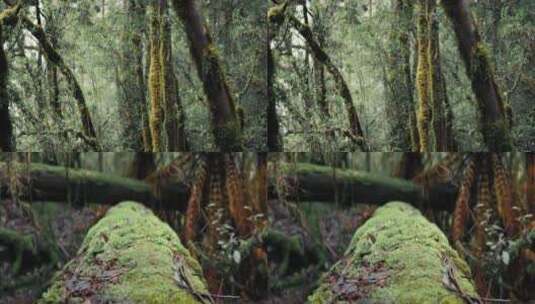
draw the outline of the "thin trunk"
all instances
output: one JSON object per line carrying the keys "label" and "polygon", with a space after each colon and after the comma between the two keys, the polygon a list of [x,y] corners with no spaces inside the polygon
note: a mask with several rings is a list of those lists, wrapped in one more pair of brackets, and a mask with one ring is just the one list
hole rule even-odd
{"label": "thin trunk", "polygon": [[406,123],[410,121],[410,116],[414,106],[410,73],[410,42],[408,38],[410,31],[413,9],[412,5],[405,0],[393,0],[392,5],[395,16],[392,20],[392,26],[387,57],[387,69],[385,82],[387,102],[386,113],[389,124],[389,131],[390,143],[392,150],[399,151],[407,151],[411,149],[411,125]]}
{"label": "thin trunk", "polygon": [[194,0],[173,0],[174,9],[181,20],[184,26],[189,42],[191,55],[195,63],[199,77],[202,80],[204,91],[209,101],[212,118],[212,129],[217,147],[223,152],[240,151],[243,149],[242,138],[242,131],[233,96],[225,79],[225,73],[217,55],[217,51],[212,41],[209,31],[197,9]]}
{"label": "thin trunk", "polygon": [[8,66],[7,58],[6,54],[4,50],[3,27],[2,20],[0,20],[0,151],[5,152],[11,152],[15,150],[15,147],[13,141],[13,130],[9,108],[9,100],[7,92]]}
{"label": "thin trunk", "polygon": [[127,12],[127,17],[121,41],[121,54],[118,79],[119,103],[120,101],[119,112],[123,125],[122,136],[124,145],[127,150],[140,151],[143,149],[142,127],[142,116],[145,109],[145,100],[146,96],[143,78],[143,65],[142,32],[144,29],[144,22],[145,6],[134,0],[123,0],[123,5]]}
{"label": "thin trunk", "polygon": [[184,121],[185,117],[184,112],[178,91],[178,82],[175,73],[172,52],[171,29],[170,18],[168,10],[168,5],[166,0],[160,0],[160,45],[161,85],[162,103],[166,113],[165,118],[165,126],[167,138],[167,151],[186,151],[188,148],[185,131]]}
{"label": "thin trunk", "polygon": [[526,170],[527,174],[526,187],[526,199],[528,210],[531,214],[535,214],[535,152],[530,152],[526,154]]}
{"label": "thin trunk", "polygon": [[[300,21],[293,15],[288,16],[290,24],[295,28],[306,41],[312,52],[312,55],[326,67],[333,77],[338,91],[344,101],[349,122],[349,126],[348,135],[355,145],[359,146],[364,151],[368,150],[363,131],[349,88],[341,72],[334,64],[329,56],[319,45],[315,38],[311,29]],[[284,6],[281,8],[277,6],[271,9],[269,15],[270,21],[275,23],[280,24],[284,18],[285,10]]]}
{"label": "thin trunk", "polygon": [[83,133],[91,147],[92,148],[97,151],[102,150],[98,142],[95,130],[89,110],[82,90],[79,83],[71,69],[66,64],[61,56],[52,46],[42,28],[33,23],[31,20],[26,17],[20,17],[23,24],[39,42],[48,61],[56,65],[65,77],[70,86],[74,98],[77,102],[78,109],[80,113],[83,127]]}
{"label": "thin trunk", "polygon": [[506,118],[504,106],[490,61],[489,51],[482,41],[468,4],[466,0],[443,0],[442,5],[446,14],[450,20],[457,37],[459,51],[464,62],[468,76],[471,80],[472,88],[479,105],[480,119],[480,123],[484,139],[488,149],[495,152],[504,151],[510,151],[512,148],[512,141],[509,124]]}
{"label": "thin trunk", "polygon": [[435,136],[435,151],[449,151],[449,144],[453,138],[453,134],[451,134],[451,125],[452,121],[449,120],[451,114],[446,112],[447,97],[446,84],[442,70],[439,33],[439,22],[436,16],[436,2],[433,0],[431,12],[430,29],[429,53],[431,69],[432,69],[430,77],[431,89],[431,96],[433,111],[433,125]]}
{"label": "thin trunk", "polygon": [[268,24],[267,43],[268,56],[267,69],[267,84],[268,106],[267,110],[268,130],[268,147],[269,151],[274,152],[282,152],[283,150],[282,139],[281,141],[280,133],[279,120],[276,107],[276,99],[274,93],[274,86],[275,66],[274,62],[273,51],[271,48],[271,24]]}
{"label": "thin trunk", "polygon": [[162,86],[161,82],[162,76],[162,72],[160,46],[161,40],[160,26],[161,22],[160,13],[161,8],[159,4],[159,0],[152,0],[149,7],[150,15],[150,62],[148,84],[149,82],[150,106],[149,124],[152,142],[152,152],[161,152],[165,149],[162,140],[164,116],[164,106],[162,103]]}
{"label": "thin trunk", "polygon": [[431,88],[429,80],[432,74],[431,67],[431,60],[429,51],[430,39],[430,32],[431,4],[432,0],[418,0],[416,4],[417,40],[417,44],[418,62],[416,83],[418,95],[418,103],[417,122],[420,146],[418,151],[425,152],[433,150],[432,143],[432,137],[433,133],[432,124],[433,115],[432,111]]}

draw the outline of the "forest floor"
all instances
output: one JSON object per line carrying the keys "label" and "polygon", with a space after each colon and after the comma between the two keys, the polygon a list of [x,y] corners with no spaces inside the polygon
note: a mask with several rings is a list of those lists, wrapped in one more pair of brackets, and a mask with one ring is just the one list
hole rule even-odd
{"label": "forest floor", "polygon": [[[75,208],[65,204],[47,203],[29,205],[22,203],[16,203],[10,200],[0,201],[0,227],[14,230],[25,235],[31,235],[38,239],[46,235],[56,244],[59,250],[61,263],[69,261],[76,253],[87,231],[96,221],[98,217],[99,209],[93,207]],[[19,275],[15,276],[12,271],[13,261],[0,259],[0,273],[2,273],[2,281],[0,285],[0,304],[9,303],[34,303],[44,291],[43,288],[52,277],[59,265],[42,264],[38,265],[28,265],[28,261],[23,260],[23,266]],[[3,250],[0,245],[0,257]]]}
{"label": "forest floor", "polygon": [[[321,273],[327,270],[333,263],[341,258],[356,229],[373,213],[373,209],[362,205],[350,209],[333,208],[333,204],[311,203],[301,204],[298,208],[272,200],[269,204],[269,216],[271,220],[271,228],[281,232],[288,236],[298,236],[301,242],[308,248],[315,248],[313,244],[320,244],[327,256],[322,265],[312,264],[302,264],[291,258],[288,270],[279,274],[280,261],[275,251],[270,265],[273,273],[271,277],[271,282],[282,282],[268,297],[258,303],[265,304],[288,303],[303,303],[315,288]],[[75,255],[87,231],[103,214],[105,210],[99,207],[75,208],[65,204],[47,203],[31,205],[3,199],[0,203],[0,227],[11,229],[26,235],[32,235],[42,239],[44,235],[57,245],[61,256],[61,263],[66,263]],[[15,276],[12,271],[13,261],[4,258],[2,254],[5,249],[0,246],[0,271],[2,278],[0,285],[0,304],[9,303],[34,303],[44,291],[53,275],[62,265],[52,265],[44,263],[38,265],[28,264],[25,260],[20,274]]]}

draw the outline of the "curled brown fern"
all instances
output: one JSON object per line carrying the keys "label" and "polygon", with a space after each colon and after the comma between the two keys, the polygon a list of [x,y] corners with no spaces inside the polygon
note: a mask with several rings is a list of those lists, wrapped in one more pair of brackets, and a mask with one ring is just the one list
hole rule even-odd
{"label": "curled brown fern", "polygon": [[[491,196],[489,176],[488,167],[484,164],[482,175],[481,173],[477,191],[477,203],[475,209],[475,218],[474,255],[479,262],[484,255],[487,237],[487,234],[485,228],[487,225],[487,213],[491,207]],[[488,296],[489,288],[482,265],[480,263],[476,263],[474,270],[474,274],[476,287],[480,295]]]}
{"label": "curled brown fern", "polygon": [[492,154],[492,167],[494,179],[494,185],[497,201],[498,213],[505,226],[505,230],[508,235],[511,235],[515,233],[517,224],[515,215],[513,209],[513,194],[510,182],[509,177],[504,168],[501,158],[498,154]]}
{"label": "curled brown fern", "polygon": [[464,234],[466,223],[470,213],[469,204],[471,193],[471,189],[476,177],[476,161],[474,157],[470,157],[467,164],[465,169],[461,186],[457,200],[455,205],[455,209],[453,215],[453,219],[451,237],[453,242],[460,240]]}
{"label": "curled brown fern", "polygon": [[198,167],[195,173],[196,177],[191,189],[190,196],[188,202],[186,214],[184,231],[183,236],[184,242],[186,245],[190,241],[192,241],[196,238],[197,226],[200,216],[201,206],[201,202],[203,198],[203,194],[208,174],[206,163],[204,160],[200,160]]}
{"label": "curled brown fern", "polygon": [[229,210],[231,217],[234,221],[240,235],[245,236],[251,232],[251,223],[248,217],[252,214],[250,206],[245,205],[244,189],[242,177],[238,170],[236,165],[232,157],[232,154],[225,154],[224,158],[225,164],[225,170],[226,176],[225,185],[228,197],[229,206]]}

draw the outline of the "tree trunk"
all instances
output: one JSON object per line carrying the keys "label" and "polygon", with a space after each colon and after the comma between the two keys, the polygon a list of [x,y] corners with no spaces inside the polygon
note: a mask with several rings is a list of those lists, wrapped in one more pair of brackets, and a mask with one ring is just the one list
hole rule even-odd
{"label": "tree trunk", "polygon": [[189,42],[191,55],[196,66],[199,77],[203,84],[204,91],[209,101],[212,118],[212,129],[217,147],[224,152],[243,151],[242,136],[242,132],[239,119],[234,101],[233,96],[225,79],[225,73],[221,64],[207,27],[204,23],[195,5],[195,1],[191,0],[173,0],[174,9],[182,22],[184,26]]}
{"label": "tree trunk", "polygon": [[392,5],[395,16],[392,20],[392,25],[387,58],[387,68],[385,85],[387,101],[386,113],[389,124],[390,147],[395,151],[407,151],[411,150],[410,128],[410,115],[414,107],[413,93],[411,76],[410,57],[411,52],[409,36],[413,11],[413,6],[410,1],[402,0],[393,0]]}
{"label": "tree trunk", "polygon": [[181,101],[179,96],[178,83],[174,69],[172,48],[171,25],[167,0],[160,0],[160,46],[161,84],[162,102],[166,112],[165,119],[165,126],[167,138],[167,147],[166,151],[187,151],[188,147],[185,129],[185,116]]}
{"label": "tree trunk", "polygon": [[341,72],[334,64],[328,55],[319,45],[315,39],[311,29],[293,16],[289,16],[289,20],[291,24],[307,42],[311,50],[314,57],[324,65],[333,77],[339,92],[344,101],[349,121],[349,138],[364,151],[368,150],[363,131],[350,91],[348,86]]}
{"label": "tree trunk", "polygon": [[[334,202],[337,197],[342,204],[350,205],[356,203],[378,204],[380,205],[393,200],[401,200],[409,202],[416,206],[427,207],[436,210],[453,210],[455,199],[457,195],[457,187],[450,184],[439,184],[426,188],[407,180],[352,170],[334,169],[330,167],[303,163],[299,163],[295,166],[289,166],[283,169],[286,175],[285,180],[288,184],[288,189],[292,189],[287,194],[287,199],[296,199],[302,201],[319,201]],[[275,196],[273,179],[269,196]]]}
{"label": "tree trunk", "polygon": [[42,28],[33,23],[31,20],[26,17],[20,17],[23,24],[39,42],[43,50],[45,55],[49,61],[58,67],[65,77],[70,86],[74,98],[77,102],[78,109],[80,113],[83,127],[83,133],[91,147],[96,151],[100,151],[101,148],[98,142],[91,116],[82,90],[73,72],[65,63],[61,56],[53,47],[48,40],[45,33]]}
{"label": "tree trunk", "polygon": [[480,122],[485,143],[490,151],[499,152],[511,151],[512,147],[512,140],[510,132],[510,127],[505,114],[504,106],[499,89],[496,83],[493,69],[491,65],[489,52],[482,41],[468,4],[466,0],[443,0],[442,5],[446,14],[450,20],[457,37],[458,47],[466,68],[467,74],[471,81],[472,89],[479,104]]}
{"label": "tree trunk", "polygon": [[275,67],[273,51],[271,48],[271,42],[272,36],[271,29],[271,25],[272,24],[268,23],[267,44],[268,51],[267,66],[267,88],[268,102],[267,115],[268,125],[267,123],[268,133],[267,138],[268,144],[268,148],[270,152],[283,152],[283,147],[282,140],[280,135],[280,131],[279,120],[276,105],[276,98],[274,94],[274,87]]}
{"label": "tree trunk", "polygon": [[535,152],[526,153],[526,171],[527,175],[526,186],[526,197],[527,205],[528,209],[531,214],[535,214]]}
{"label": "tree trunk", "polygon": [[5,152],[10,152],[15,150],[13,139],[13,130],[9,108],[9,97],[7,91],[8,69],[8,65],[7,58],[6,54],[4,50],[3,27],[3,20],[0,19],[0,151]]}
{"label": "tree trunk", "polygon": [[142,34],[144,26],[145,5],[142,4],[135,0],[123,0],[123,5],[127,13],[126,23],[124,27],[121,39],[121,55],[118,81],[119,103],[119,113],[123,124],[122,137],[124,146],[127,150],[138,151],[143,151],[142,126],[142,116],[146,111],[146,103],[145,82],[143,79],[143,61]]}
{"label": "tree trunk", "polygon": [[211,303],[211,298],[206,289],[200,265],[182,244],[175,232],[148,209],[140,204],[133,202],[123,202],[106,212],[106,216],[90,229],[77,255],[55,278],[52,284],[39,303],[71,303],[100,301],[130,303]]}
{"label": "tree trunk", "polygon": [[433,0],[418,0],[416,4],[417,40],[417,48],[418,60],[416,80],[416,86],[418,94],[418,106],[417,123],[420,143],[419,152],[425,152],[433,150],[432,140],[433,136],[432,122],[434,113],[433,113],[430,76],[432,77],[431,65],[432,61],[430,57],[429,47],[430,45],[430,26],[433,8],[432,5]]}
{"label": "tree trunk", "polygon": [[[189,193],[188,185],[182,183],[164,184],[158,185],[159,193],[155,194],[153,190],[156,185],[150,185],[143,181],[86,170],[69,169],[64,167],[52,166],[36,163],[31,163],[27,169],[24,164],[14,172],[23,172],[21,178],[21,199],[39,201],[72,202],[75,204],[92,203],[111,205],[124,200],[134,200],[156,205],[164,209],[185,211]],[[8,196],[9,171],[6,163],[0,163],[0,197]]]}
{"label": "tree trunk", "polygon": [[165,117],[164,106],[162,100],[162,86],[161,82],[162,76],[162,71],[160,47],[161,39],[161,21],[160,14],[161,8],[159,4],[159,0],[152,0],[149,5],[150,38],[150,62],[148,84],[149,82],[150,106],[149,123],[152,142],[152,152],[163,152],[165,149],[162,142],[163,136],[163,125]]}
{"label": "tree trunk", "polygon": [[461,304],[471,302],[478,298],[471,278],[470,267],[448,243],[448,239],[438,227],[429,221],[417,210],[406,203],[392,202],[374,212],[374,216],[357,230],[342,260],[335,264],[328,273],[323,276],[320,286],[308,300],[312,303],[366,302],[379,303],[456,303]]}

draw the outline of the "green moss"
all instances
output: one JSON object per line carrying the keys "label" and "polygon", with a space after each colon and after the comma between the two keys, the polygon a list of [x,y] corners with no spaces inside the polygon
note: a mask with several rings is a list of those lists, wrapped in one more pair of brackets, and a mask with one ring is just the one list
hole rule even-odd
{"label": "green moss", "polygon": [[[449,245],[447,239],[437,226],[427,221],[418,210],[405,203],[397,202],[392,202],[377,210],[372,218],[365,223],[355,234],[351,243],[346,252],[346,260],[349,264],[340,262],[334,266],[332,271],[339,273],[345,272],[356,274],[363,268],[382,263],[388,272],[385,286],[373,288],[367,296],[370,300],[381,303],[465,303],[461,297],[445,288],[442,281],[444,272],[443,256],[448,257],[456,270],[456,278],[464,293],[475,296],[476,292],[470,279],[470,271],[467,265]],[[331,286],[324,281],[309,300],[313,303],[322,303],[334,299]]]}
{"label": "green moss", "polygon": [[284,16],[285,10],[287,6],[287,1],[282,3],[274,6],[269,9],[268,12],[267,17],[269,22],[272,22],[278,24],[282,23],[284,20]]}
{"label": "green moss", "polygon": [[[406,189],[406,193],[413,193],[419,191],[419,188],[412,182],[401,179],[393,178],[389,178],[381,175],[369,173],[364,171],[352,170],[346,170],[337,168],[335,175],[338,180],[342,180],[349,184],[353,183],[372,184],[380,184],[382,188],[401,189]],[[333,176],[333,168],[328,166],[324,166],[307,163],[300,163],[295,166],[291,165],[281,165],[281,170],[287,174]]]}
{"label": "green moss", "polygon": [[[80,249],[77,257],[67,265],[63,271],[58,274],[52,286],[44,295],[40,303],[54,303],[65,301],[72,302],[76,301],[76,295],[69,295],[66,286],[67,280],[81,281],[90,279],[101,283],[99,287],[95,292],[100,298],[116,302],[153,303],[197,303],[196,299],[187,291],[179,287],[175,281],[175,256],[182,257],[186,268],[191,270],[191,275],[188,280],[197,292],[206,293],[206,288],[201,275],[202,271],[197,261],[193,259],[174,232],[168,225],[161,222],[150,210],[138,203],[132,202],[124,202],[109,210],[106,216],[90,229]],[[102,281],[102,276],[108,271],[118,276],[115,282],[109,279]]]}

